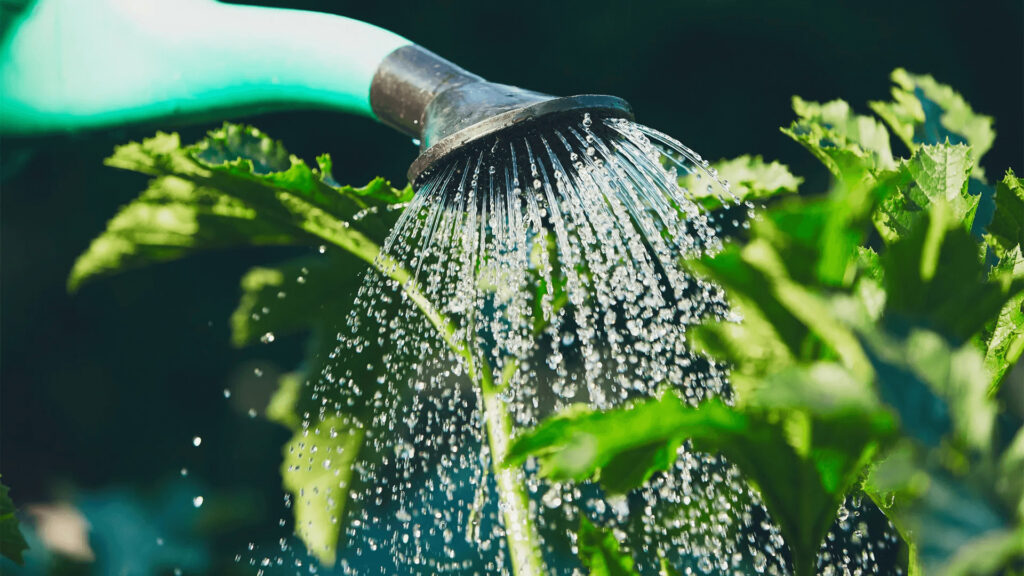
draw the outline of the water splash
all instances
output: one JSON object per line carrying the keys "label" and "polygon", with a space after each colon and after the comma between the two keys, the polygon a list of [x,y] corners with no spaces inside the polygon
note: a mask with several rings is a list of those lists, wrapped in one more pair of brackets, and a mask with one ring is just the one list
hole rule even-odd
{"label": "water splash", "polygon": [[[551,484],[538,477],[531,462],[523,469],[494,472],[493,459],[503,456],[508,436],[578,402],[602,409],[673,386],[695,405],[710,396],[732,401],[726,370],[689,349],[687,329],[708,320],[736,320],[718,287],[690,274],[682,262],[718,252],[725,223],[701,208],[701,197],[716,196],[727,208],[729,222],[752,207],[736,200],[706,161],[678,141],[652,129],[624,120],[594,120],[589,116],[475,144],[428,176],[386,240],[376,265],[388,274],[367,273],[332,355],[335,364],[308,387],[321,409],[304,425],[342,415],[360,423],[367,440],[357,465],[344,532],[346,547],[340,569],[343,574],[504,574],[532,559],[516,556],[516,541],[540,550],[551,567],[570,565],[580,513],[611,529],[633,555],[641,573],[655,573],[663,557],[684,573],[785,574],[784,544],[756,494],[728,461],[682,448],[674,468],[625,498],[606,498],[596,485]],[[821,562],[826,572],[876,571],[870,562],[837,553],[834,533]],[[684,175],[705,189],[688,190],[678,184]],[[524,486],[518,497],[507,487]]]}

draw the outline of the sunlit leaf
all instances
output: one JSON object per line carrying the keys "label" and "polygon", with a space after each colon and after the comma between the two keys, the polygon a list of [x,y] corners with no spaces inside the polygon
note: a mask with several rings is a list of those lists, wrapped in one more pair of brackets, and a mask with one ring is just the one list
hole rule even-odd
{"label": "sunlit leaf", "polygon": [[995,137],[992,117],[975,113],[963,98],[949,86],[939,83],[932,76],[912,74],[903,69],[896,69],[891,76],[895,85],[892,90],[893,102],[872,102],[871,107],[890,127],[912,152],[921,144],[940,144],[948,140],[954,143],[968,143],[974,151],[973,161],[976,165],[991,147]]}
{"label": "sunlit leaf", "polygon": [[295,530],[312,554],[325,564],[334,565],[352,476],[352,466],[363,443],[364,431],[358,424],[344,417],[329,417],[312,428],[298,430],[284,449],[284,460],[281,470],[285,489],[290,493],[295,519]]}
{"label": "sunlit leaf", "polygon": [[809,150],[838,178],[856,178],[869,170],[880,170],[893,169],[895,165],[890,146],[888,132],[882,124],[871,117],[854,114],[847,103],[841,100],[836,100],[822,104],[793,97],[793,107],[799,119],[782,131]]}
{"label": "sunlit leaf", "polygon": [[579,556],[591,576],[637,576],[638,572],[634,571],[632,558],[622,551],[614,535],[595,526],[582,514],[578,534],[577,544],[579,551]]}
{"label": "sunlit leaf", "polygon": [[[557,416],[518,438],[507,456],[510,464],[520,463],[528,456],[538,457],[542,475],[556,479],[598,479],[608,490],[622,491],[640,484],[653,473],[667,468],[681,443],[689,439],[697,450],[725,455],[756,484],[773,519],[778,522],[787,543],[792,547],[799,574],[809,573],[818,548],[842,498],[872,454],[893,431],[894,421],[876,405],[868,389],[836,364],[825,364],[784,370],[756,391],[738,410],[713,400],[693,408],[673,393],[623,409],[595,412],[580,407]],[[790,417],[805,423],[803,436],[794,436]]]}
{"label": "sunlit leaf", "polygon": [[917,148],[913,156],[907,163],[907,167],[916,184],[931,203],[943,203],[950,207],[953,217],[962,224],[967,231],[971,229],[980,198],[980,196],[968,194],[967,183],[972,166],[971,149],[965,145],[951,145],[947,143],[938,145],[923,145]]}
{"label": "sunlit leaf", "polygon": [[[776,161],[766,163],[761,156],[744,155],[730,160],[722,160],[712,164],[720,179],[727,181],[732,196],[741,201],[758,201],[784,194],[795,193],[803,179],[792,174],[787,166]],[[717,190],[701,184],[692,173],[679,178],[679,184],[690,192],[690,196],[694,198],[708,209],[715,209],[723,206]]]}
{"label": "sunlit leaf", "polygon": [[95,276],[151,263],[175,259],[197,250],[251,245],[334,244],[368,262],[376,256],[377,248],[367,235],[380,235],[387,227],[378,225],[382,203],[408,200],[409,190],[397,191],[379,177],[363,188],[336,185],[330,175],[330,159],[321,156],[316,171],[294,156],[289,156],[282,146],[253,128],[227,124],[194,145],[183,146],[176,134],[159,133],[152,138],[118,147],[106,163],[111,166],[144,173],[154,177],[146,191],[111,220],[106,230],[76,262],[67,284],[73,290]]}
{"label": "sunlit leaf", "polygon": [[950,338],[963,341],[978,333],[989,321],[997,316],[1011,295],[1021,289],[1020,282],[1015,282],[1008,288],[988,279],[985,268],[979,258],[979,247],[966,230],[952,218],[949,209],[937,204],[922,217],[908,235],[891,245],[881,258],[885,274],[886,301],[885,314],[888,322],[912,323],[937,331]]}

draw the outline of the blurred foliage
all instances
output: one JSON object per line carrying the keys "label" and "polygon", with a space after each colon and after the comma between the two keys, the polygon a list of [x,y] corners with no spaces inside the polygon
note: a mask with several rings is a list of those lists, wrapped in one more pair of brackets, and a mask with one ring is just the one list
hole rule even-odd
{"label": "blurred foliage", "polygon": [[119,147],[106,164],[154,176],[147,190],[120,211],[74,265],[69,281],[70,290],[98,276],[180,257],[200,251],[244,244],[259,245],[328,244],[344,252],[319,258],[298,258],[273,267],[255,267],[242,278],[242,298],[231,320],[232,340],[237,346],[271,342],[280,335],[313,333],[308,357],[299,371],[284,375],[267,409],[267,416],[290,429],[294,437],[284,446],[283,487],[291,494],[296,532],[324,564],[334,564],[352,469],[364,437],[358,419],[309,410],[306,389],[330,368],[329,353],[347,308],[335,295],[355,283],[367,264],[373,264],[389,225],[389,205],[400,205],[411,197],[411,188],[397,190],[379,177],[364,187],[338,186],[332,175],[329,155],[319,156],[314,170],[254,127],[226,124],[196,144],[184,146],[176,134],[159,134],[151,139]]}
{"label": "blurred foliage", "polygon": [[633,568],[633,560],[626,554],[622,553],[618,542],[613,535],[594,526],[585,516],[581,515],[577,544],[579,548],[579,553],[584,565],[592,576],[632,576],[636,574]]}
{"label": "blurred foliage", "polygon": [[9,488],[0,483],[0,555],[20,564],[24,562],[23,555],[28,545],[20,530],[18,520],[15,515],[15,506],[9,495]]}
{"label": "blurred foliage", "polygon": [[[822,540],[846,494],[859,489],[871,496],[907,542],[911,574],[1000,574],[1024,568],[1024,521],[1020,422],[1000,415],[999,384],[1022,354],[1022,183],[1010,170],[993,192],[976,164],[993,143],[992,118],[975,114],[957,93],[930,78],[896,70],[892,102],[873,102],[872,107],[911,150],[908,158],[894,157],[885,124],[857,114],[841,99],[823,104],[793,98],[797,121],[782,131],[811,152],[835,177],[827,194],[776,200],[752,222],[749,233],[689,266],[722,286],[744,321],[700,326],[692,339],[709,357],[731,366],[736,400],[731,406],[714,399],[692,406],[669,390],[661,398],[599,413],[580,406],[550,419],[518,438],[510,453],[510,465],[536,456],[543,474],[555,479],[596,479],[615,492],[631,489],[672,463],[678,447],[688,441],[697,450],[724,454],[754,483],[792,552],[795,575],[815,574]],[[995,215],[985,227],[975,221],[980,206],[994,198]]]}

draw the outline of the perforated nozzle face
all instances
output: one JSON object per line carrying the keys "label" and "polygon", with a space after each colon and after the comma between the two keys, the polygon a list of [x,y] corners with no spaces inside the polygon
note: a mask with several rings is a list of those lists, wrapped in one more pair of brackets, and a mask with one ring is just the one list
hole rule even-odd
{"label": "perforated nozzle face", "polygon": [[633,118],[628,102],[614,96],[594,95],[556,97],[515,87],[488,82],[417,46],[411,45],[397,49],[384,60],[378,69],[371,87],[371,106],[382,121],[420,140],[421,152],[408,171],[409,182],[415,185],[444,159],[460,152],[481,139],[506,131],[527,130],[542,123],[556,122],[566,114],[580,115],[588,112],[601,117]]}

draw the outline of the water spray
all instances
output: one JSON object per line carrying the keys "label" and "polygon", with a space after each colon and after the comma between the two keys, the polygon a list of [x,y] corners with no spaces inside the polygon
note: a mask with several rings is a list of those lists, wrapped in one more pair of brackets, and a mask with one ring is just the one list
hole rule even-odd
{"label": "water spray", "polygon": [[[689,350],[686,327],[730,315],[719,289],[687,273],[678,263],[719,249],[720,226],[696,198],[716,195],[724,204],[738,205],[705,160],[675,139],[634,122],[630,104],[612,95],[558,97],[487,81],[389,31],[344,17],[299,11],[227,5],[208,0],[39,0],[11,24],[0,48],[0,134],[32,137],[134,124],[177,124],[296,108],[339,111],[373,118],[419,141],[420,151],[407,174],[417,192],[381,250],[388,262],[409,268],[414,288],[452,321],[447,345],[462,352],[439,356],[435,371],[424,369],[429,353],[388,368],[396,379],[415,371],[437,388],[449,385],[445,363],[455,362],[475,381],[481,439],[493,470],[512,572],[519,575],[543,574],[542,546],[530,520],[529,472],[500,466],[513,431],[578,401],[604,408],[638,397],[655,395],[664,382],[672,382],[695,403],[708,396],[728,396],[727,375]],[[388,288],[383,278],[367,276],[359,300],[370,304]],[[544,492],[543,504],[553,507],[573,495],[555,487]],[[692,455],[678,477],[708,468],[704,460]],[[709,541],[707,547],[741,554],[738,544]],[[689,481],[678,480],[669,491],[687,493]],[[394,406],[389,418],[418,417]],[[678,183],[685,175],[701,189],[689,190]],[[411,351],[430,346],[412,340],[402,343]],[[360,351],[363,342],[356,336],[347,346]],[[527,299],[531,289],[538,294],[535,310]],[[409,522],[400,517],[387,530]]]}

